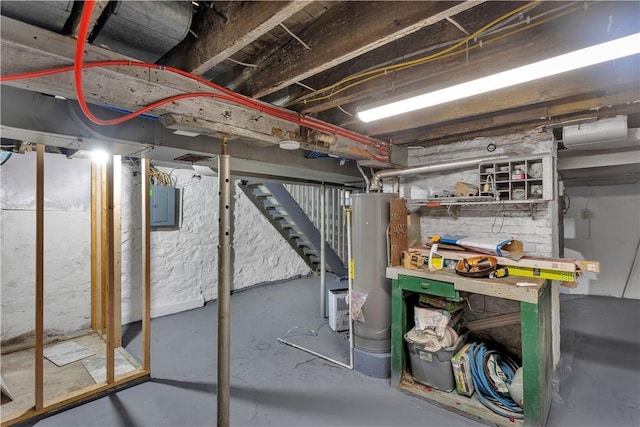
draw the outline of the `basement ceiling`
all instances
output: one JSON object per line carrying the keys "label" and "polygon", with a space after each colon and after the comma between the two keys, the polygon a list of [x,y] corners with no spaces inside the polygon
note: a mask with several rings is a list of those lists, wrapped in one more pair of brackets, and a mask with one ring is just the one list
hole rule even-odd
{"label": "basement ceiling", "polygon": [[[395,146],[420,146],[538,128],[554,128],[568,122],[587,121],[623,114],[629,117],[629,127],[640,127],[640,71],[638,55],[493,92],[370,123],[363,123],[354,116],[360,106],[407,93],[438,89],[637,32],[640,28],[640,1],[572,1],[523,2],[513,1],[216,1],[180,2],[96,1],[87,37],[96,52],[106,49],[133,58],[184,70],[244,95],[384,141],[392,141]],[[1,4],[3,16],[57,33],[75,44],[83,1],[15,2],[3,0]],[[100,91],[114,91],[114,85],[127,87],[127,80],[104,79]],[[15,72],[36,69],[35,63],[17,67],[3,60],[3,69]],[[33,40],[31,48],[45,51],[51,48],[49,40]],[[109,98],[97,93],[103,105],[109,106]],[[169,122],[178,124],[182,118],[171,116]],[[17,87],[38,90],[25,84]],[[3,42],[3,54],[9,43]]]}

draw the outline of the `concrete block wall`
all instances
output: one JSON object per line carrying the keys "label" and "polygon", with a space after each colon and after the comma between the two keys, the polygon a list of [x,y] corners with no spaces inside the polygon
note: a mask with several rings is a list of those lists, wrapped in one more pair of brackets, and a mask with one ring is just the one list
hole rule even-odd
{"label": "concrete block wall", "polygon": [[[58,154],[45,154],[45,332],[49,337],[90,327],[90,237],[90,160],[78,158],[70,159]],[[151,268],[152,316],[156,317],[197,307],[217,297],[217,222],[218,198],[217,177],[194,177],[194,171],[179,169],[172,172],[183,193],[181,227],[177,230],[151,232]],[[35,286],[35,153],[15,155],[0,169],[1,323],[2,343],[18,342],[32,333],[34,328]],[[264,282],[276,281],[309,274],[309,268],[239,190],[235,193],[234,286],[236,290]],[[135,175],[132,167],[124,165],[122,171],[122,323],[128,323],[141,318],[141,231],[140,212],[141,200],[140,177]]]}

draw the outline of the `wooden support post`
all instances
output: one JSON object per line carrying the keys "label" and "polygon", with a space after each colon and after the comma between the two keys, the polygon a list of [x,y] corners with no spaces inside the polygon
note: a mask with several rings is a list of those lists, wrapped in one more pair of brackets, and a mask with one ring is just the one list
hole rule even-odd
{"label": "wooden support post", "polygon": [[100,335],[106,340],[105,336],[107,328],[107,296],[108,274],[108,242],[107,238],[108,230],[108,214],[106,172],[107,168],[105,164],[101,164],[101,184],[100,189],[101,193],[100,212],[100,237],[101,247],[100,251],[101,267],[100,294]]}
{"label": "wooden support post", "polygon": [[100,300],[101,266],[102,266],[100,253],[101,245],[100,233],[101,221],[100,186],[101,169],[97,163],[92,161],[91,166],[91,329],[98,332],[101,330],[101,313]]}
{"label": "wooden support post", "polygon": [[122,309],[121,296],[121,275],[122,271],[121,266],[122,238],[122,204],[122,156],[118,155],[113,155],[113,185],[112,189],[113,195],[113,258],[114,269],[113,286],[113,292],[114,322],[113,326],[114,330],[114,347],[120,347],[122,344],[121,307]]}
{"label": "wooden support post", "polygon": [[150,207],[149,184],[149,159],[142,159],[141,164],[142,174],[142,305],[142,325],[143,355],[143,369],[150,372],[150,224]]}
{"label": "wooden support post", "polygon": [[36,276],[35,307],[35,410],[41,410],[44,406],[44,369],[43,358],[44,336],[44,149],[44,145],[38,144],[36,150],[37,155],[36,166]]}
{"label": "wooden support post", "polygon": [[105,183],[104,188],[106,195],[105,205],[106,219],[106,235],[102,237],[106,244],[107,249],[104,254],[103,258],[106,258],[106,278],[102,288],[106,288],[107,318],[105,323],[107,327],[106,375],[108,384],[114,383],[115,379],[114,353],[115,351],[115,334],[114,303],[115,298],[114,275],[114,207],[113,178],[114,174],[113,157],[105,165]]}

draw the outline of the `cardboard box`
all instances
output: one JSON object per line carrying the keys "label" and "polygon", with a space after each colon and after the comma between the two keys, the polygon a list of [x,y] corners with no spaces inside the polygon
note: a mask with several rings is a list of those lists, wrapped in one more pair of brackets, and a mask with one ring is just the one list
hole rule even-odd
{"label": "cardboard box", "polygon": [[456,386],[457,393],[466,396],[472,396],[475,390],[472,379],[470,364],[470,358],[472,357],[469,350],[472,343],[467,343],[457,352],[451,360]]}

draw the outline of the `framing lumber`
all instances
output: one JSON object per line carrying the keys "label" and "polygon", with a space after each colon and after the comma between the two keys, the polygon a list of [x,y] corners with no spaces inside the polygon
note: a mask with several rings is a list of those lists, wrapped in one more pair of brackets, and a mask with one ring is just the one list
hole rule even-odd
{"label": "framing lumber", "polygon": [[107,320],[106,373],[106,380],[108,384],[114,383],[115,379],[115,310],[114,306],[115,300],[114,267],[114,170],[115,156],[112,156],[105,164],[105,186],[106,198],[105,202],[106,208],[106,226],[107,232],[103,237],[106,241],[107,250],[106,255],[107,260],[105,289],[107,289]]}
{"label": "framing lumber", "polygon": [[150,371],[150,211],[149,182],[149,171],[150,167],[149,160],[143,158],[141,161],[142,198],[141,202],[142,210],[142,290],[142,320],[143,360],[143,369]]}
{"label": "framing lumber", "polygon": [[[98,21],[109,2],[109,0],[96,0],[92,11],[88,28],[87,34],[90,35],[93,31]],[[80,24],[81,13],[72,16],[73,20],[71,24],[71,35],[74,39],[78,37]]]}
{"label": "framing lumber", "polygon": [[44,344],[44,162],[45,148],[43,144],[38,144],[36,148],[36,267],[35,315],[35,410],[41,410],[44,406],[44,358],[43,354]]}
{"label": "framing lumber", "polygon": [[122,156],[114,154],[113,159],[113,214],[113,258],[114,271],[113,282],[113,308],[114,306],[113,322],[114,334],[113,339],[115,348],[122,346],[121,321],[121,279],[122,273],[121,264],[122,240]]}
{"label": "framing lumber", "polygon": [[[188,93],[217,93],[214,89],[190,78],[162,70],[124,66],[119,67],[95,68],[83,70],[83,85],[88,102],[132,111],[156,101],[172,96]],[[195,121],[206,122],[206,127],[196,126],[190,130],[210,136],[219,137],[223,134],[233,137],[239,136],[246,142],[276,144],[285,138],[299,135],[302,131],[298,124],[267,115],[260,111],[223,100],[208,98],[190,98],[166,104],[151,113],[159,117],[167,113],[188,117]],[[3,75],[46,69],[73,63],[75,42],[64,36],[19,22],[3,16],[0,20],[1,66]],[[72,73],[68,72],[43,77],[5,82],[4,85],[52,95],[60,95],[70,99],[76,99]],[[333,145],[318,143],[313,151],[339,155],[343,158],[369,160],[379,153],[378,149],[350,140],[344,139]],[[130,59],[129,58],[92,45],[85,45],[85,61]]]}
{"label": "framing lumber", "polygon": [[464,2],[412,2],[410,6],[402,2],[367,3],[363,2],[345,2],[334,7],[315,21],[303,32],[299,36],[311,47],[310,51],[298,43],[291,43],[285,46],[277,53],[261,64],[250,76],[247,83],[251,97],[260,98],[323,71],[440,21],[481,4],[482,0]]}
{"label": "framing lumber", "polygon": [[101,330],[101,277],[102,266],[101,259],[101,202],[101,171],[98,165],[92,161],[91,166],[91,329],[97,332]]}
{"label": "framing lumber", "polygon": [[311,2],[301,1],[279,1],[277,2],[229,2],[229,9],[223,12],[226,19],[225,23],[217,12],[210,8],[205,9],[198,13],[192,27],[197,36],[189,36],[160,59],[158,63],[175,67],[200,75],[204,73],[262,36],[275,27],[306,7]]}
{"label": "framing lumber", "polygon": [[109,258],[108,226],[107,181],[107,170],[106,165],[101,165],[100,169],[101,173],[101,179],[100,188],[101,194],[100,213],[101,217],[100,222],[100,245],[101,269],[100,292],[100,334],[106,342],[106,337],[108,326],[108,288],[109,284],[108,271],[108,267],[110,262]]}

